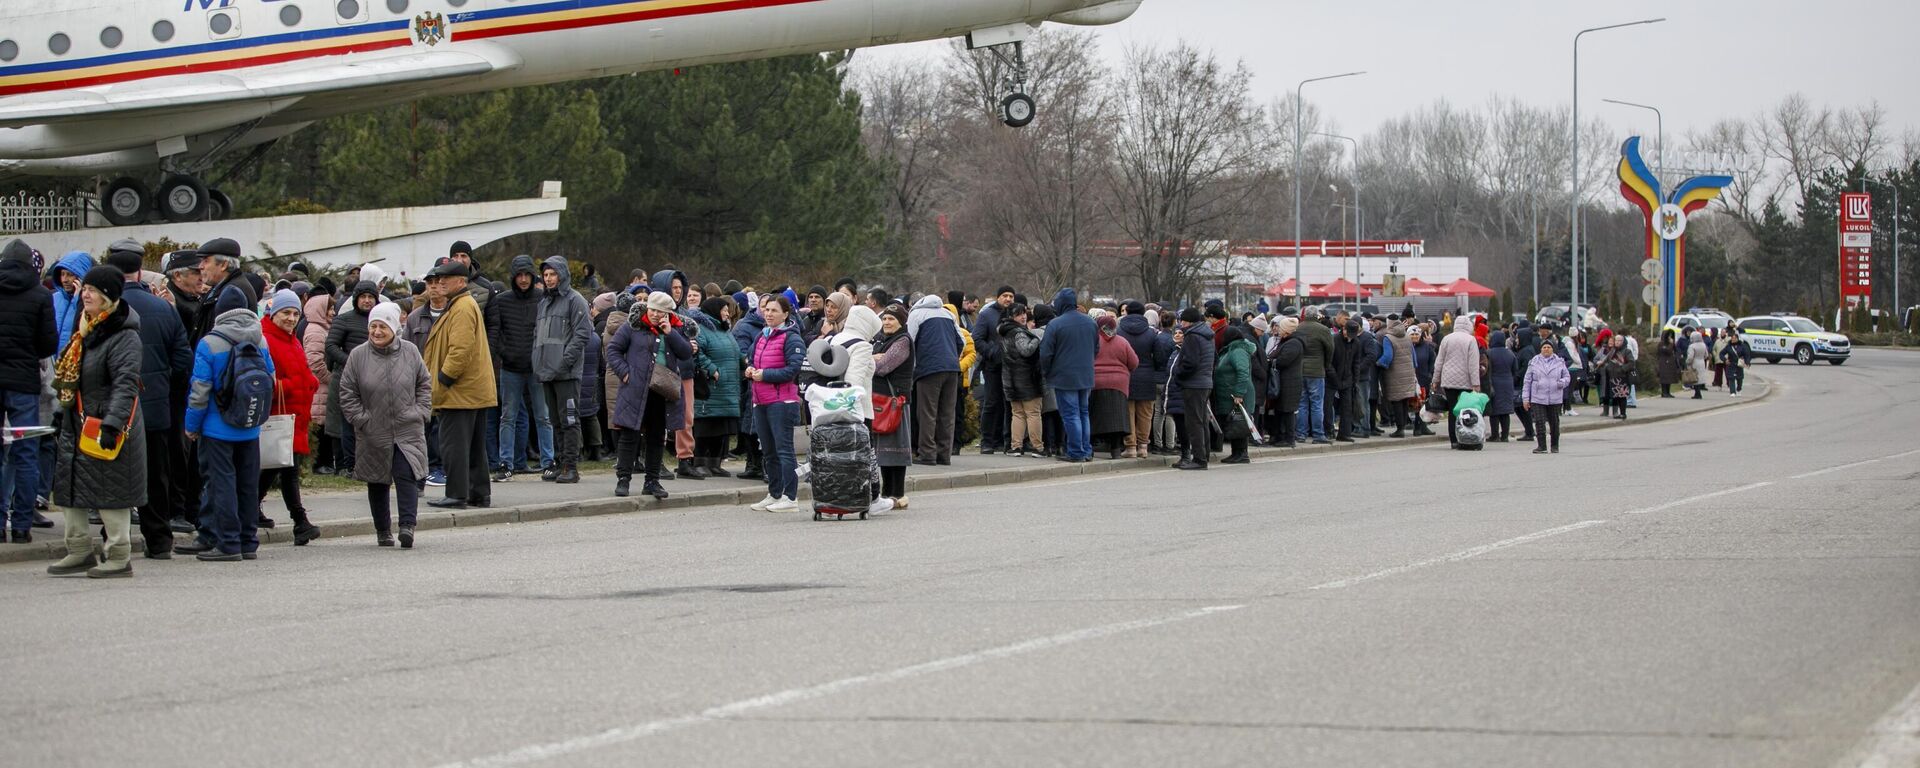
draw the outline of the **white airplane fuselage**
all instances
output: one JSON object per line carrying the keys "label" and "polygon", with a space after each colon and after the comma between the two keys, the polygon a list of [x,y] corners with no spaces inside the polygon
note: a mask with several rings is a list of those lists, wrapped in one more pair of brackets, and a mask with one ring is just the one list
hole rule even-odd
{"label": "white airplane fuselage", "polygon": [[436,96],[593,78],[634,72],[953,37],[980,30],[1052,20],[1080,25],[1123,21],[1142,0],[9,0],[0,17],[0,171],[53,175],[82,175],[151,166],[164,158],[222,152],[278,138],[318,119]]}

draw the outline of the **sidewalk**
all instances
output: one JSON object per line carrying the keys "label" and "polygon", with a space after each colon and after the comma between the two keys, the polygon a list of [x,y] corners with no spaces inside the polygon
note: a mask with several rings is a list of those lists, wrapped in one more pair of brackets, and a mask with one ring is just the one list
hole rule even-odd
{"label": "sidewalk", "polygon": [[[440,488],[427,488],[422,497],[417,529],[426,530],[693,507],[743,507],[765,496],[764,482],[722,478],[698,481],[674,480],[665,483],[672,496],[664,502],[638,494],[640,483],[634,482],[635,497],[613,498],[614,476],[609,472],[585,473],[577,486],[542,482],[537,475],[520,475],[510,482],[492,484],[493,508],[442,512],[426,506],[425,501],[443,496]],[[1108,472],[1142,470],[1170,466],[1175,460],[1168,457],[1109,460],[1099,453],[1091,464],[1069,464],[1050,459],[1012,457],[1000,454],[983,456],[972,450],[954,457],[954,465],[939,467],[910,466],[907,482],[909,496],[923,491],[1012,484]],[[1579,416],[1562,418],[1563,432],[1577,432],[1657,422],[1766,399],[1775,391],[1770,380],[1751,374],[1749,393],[1737,398],[1712,390],[1705,399],[1642,397],[1626,421],[1600,418],[1598,405],[1579,408]],[[323,530],[323,538],[372,535],[374,529],[363,490],[302,494],[311,519]],[[36,529],[31,545],[0,544],[0,564],[56,559],[66,554],[58,518],[54,529]],[[1444,423],[1437,437],[1396,439],[1362,439],[1350,444],[1302,445],[1295,449],[1255,448],[1253,456],[1300,456],[1328,452],[1445,442]],[[278,522],[278,528],[260,530],[262,544],[291,545],[292,524],[277,492],[270,494],[261,511]],[[135,560],[142,541],[135,529]],[[176,542],[185,542],[190,535],[176,535]],[[806,483],[802,483],[802,500],[807,497]],[[739,471],[739,462],[732,462],[731,471]]]}

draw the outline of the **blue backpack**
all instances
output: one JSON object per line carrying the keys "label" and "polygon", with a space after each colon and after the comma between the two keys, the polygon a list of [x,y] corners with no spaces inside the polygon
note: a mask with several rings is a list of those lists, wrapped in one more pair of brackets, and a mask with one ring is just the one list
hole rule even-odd
{"label": "blue backpack", "polygon": [[215,401],[222,418],[229,426],[239,429],[251,429],[263,425],[271,414],[275,388],[275,379],[259,346],[250,342],[241,342],[215,331],[212,335],[227,341],[230,346],[229,356],[225,370],[216,390]]}

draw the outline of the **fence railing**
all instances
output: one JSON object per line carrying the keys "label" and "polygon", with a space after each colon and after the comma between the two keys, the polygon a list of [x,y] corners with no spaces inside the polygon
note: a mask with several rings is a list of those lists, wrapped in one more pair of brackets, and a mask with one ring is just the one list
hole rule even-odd
{"label": "fence railing", "polygon": [[71,231],[84,228],[86,216],[86,202],[79,196],[64,196],[49,194],[19,193],[0,197],[0,235]]}

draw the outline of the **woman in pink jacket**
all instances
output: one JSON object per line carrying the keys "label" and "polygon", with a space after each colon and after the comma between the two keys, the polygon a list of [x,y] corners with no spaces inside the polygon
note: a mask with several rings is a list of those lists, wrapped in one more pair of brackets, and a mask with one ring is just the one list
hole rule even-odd
{"label": "woman in pink jacket", "polygon": [[1521,392],[1523,402],[1532,418],[1536,443],[1534,454],[1548,453],[1550,429],[1551,451],[1557,454],[1560,434],[1560,407],[1571,380],[1571,374],[1564,360],[1559,357],[1551,340],[1540,340],[1535,348],[1538,353],[1527,367]]}
{"label": "woman in pink jacket", "polygon": [[316,289],[302,307],[306,324],[301,341],[307,364],[320,383],[310,408],[312,423],[323,425],[318,450],[314,455],[313,464],[315,474],[330,475],[335,474],[335,458],[338,442],[338,425],[328,414],[329,393],[332,383],[325,356],[325,342],[334,316],[331,292]]}

